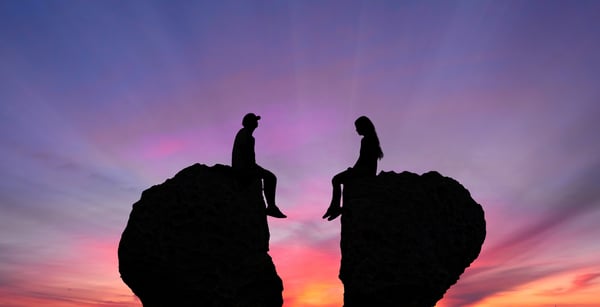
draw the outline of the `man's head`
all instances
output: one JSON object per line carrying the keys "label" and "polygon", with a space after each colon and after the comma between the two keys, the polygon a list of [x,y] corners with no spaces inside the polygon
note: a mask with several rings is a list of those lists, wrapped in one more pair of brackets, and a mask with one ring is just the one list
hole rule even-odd
{"label": "man's head", "polygon": [[253,113],[249,113],[245,115],[242,121],[242,124],[245,128],[254,129],[257,127],[258,127],[258,120],[262,119],[261,118],[261,117],[256,115]]}

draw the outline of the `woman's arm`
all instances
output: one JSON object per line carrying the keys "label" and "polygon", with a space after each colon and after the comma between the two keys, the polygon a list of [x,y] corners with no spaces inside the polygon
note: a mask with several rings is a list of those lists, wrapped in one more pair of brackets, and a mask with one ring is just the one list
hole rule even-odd
{"label": "woman's arm", "polygon": [[361,141],[361,145],[359,157],[355,164],[353,168],[355,172],[361,175],[375,175],[377,170],[378,151],[376,142],[368,137],[364,137]]}

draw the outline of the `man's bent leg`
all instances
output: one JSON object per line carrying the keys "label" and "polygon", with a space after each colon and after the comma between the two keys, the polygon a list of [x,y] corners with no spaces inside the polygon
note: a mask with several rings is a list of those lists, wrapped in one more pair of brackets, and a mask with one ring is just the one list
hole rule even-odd
{"label": "man's bent leg", "polygon": [[259,176],[263,181],[263,189],[266,201],[268,206],[275,205],[275,198],[276,184],[277,180],[275,175],[271,172],[259,166],[258,171]]}
{"label": "man's bent leg", "polygon": [[258,171],[259,176],[263,181],[263,189],[267,205],[267,215],[279,218],[285,218],[286,216],[278,208],[275,203],[275,196],[277,179],[275,175],[271,172],[259,166]]}

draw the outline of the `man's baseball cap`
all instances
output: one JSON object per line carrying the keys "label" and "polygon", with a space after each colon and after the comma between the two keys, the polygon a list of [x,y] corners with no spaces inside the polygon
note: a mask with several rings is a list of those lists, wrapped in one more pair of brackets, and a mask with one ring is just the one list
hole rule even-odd
{"label": "man's baseball cap", "polygon": [[260,120],[261,118],[260,116],[256,115],[253,113],[248,113],[243,117],[242,124],[245,127],[249,125],[251,123]]}

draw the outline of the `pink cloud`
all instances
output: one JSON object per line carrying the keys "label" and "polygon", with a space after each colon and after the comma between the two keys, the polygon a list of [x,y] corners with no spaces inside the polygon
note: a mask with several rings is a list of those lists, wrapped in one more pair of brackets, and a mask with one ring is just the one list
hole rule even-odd
{"label": "pink cloud", "polygon": [[600,273],[586,273],[588,274],[577,275],[573,281],[573,288],[575,289],[579,289],[587,287],[591,285],[594,280],[600,277]]}
{"label": "pink cloud", "polygon": [[554,296],[558,296],[577,292],[591,287],[597,285],[594,281],[600,277],[600,273],[586,273],[582,274],[579,274],[574,277],[570,286],[566,287],[560,287],[542,292],[539,294],[543,295]]}
{"label": "pink cloud", "polygon": [[158,159],[162,159],[169,156],[182,152],[186,146],[186,141],[175,138],[167,137],[156,137],[144,141],[140,147],[140,151],[139,154],[143,157],[150,160]]}

